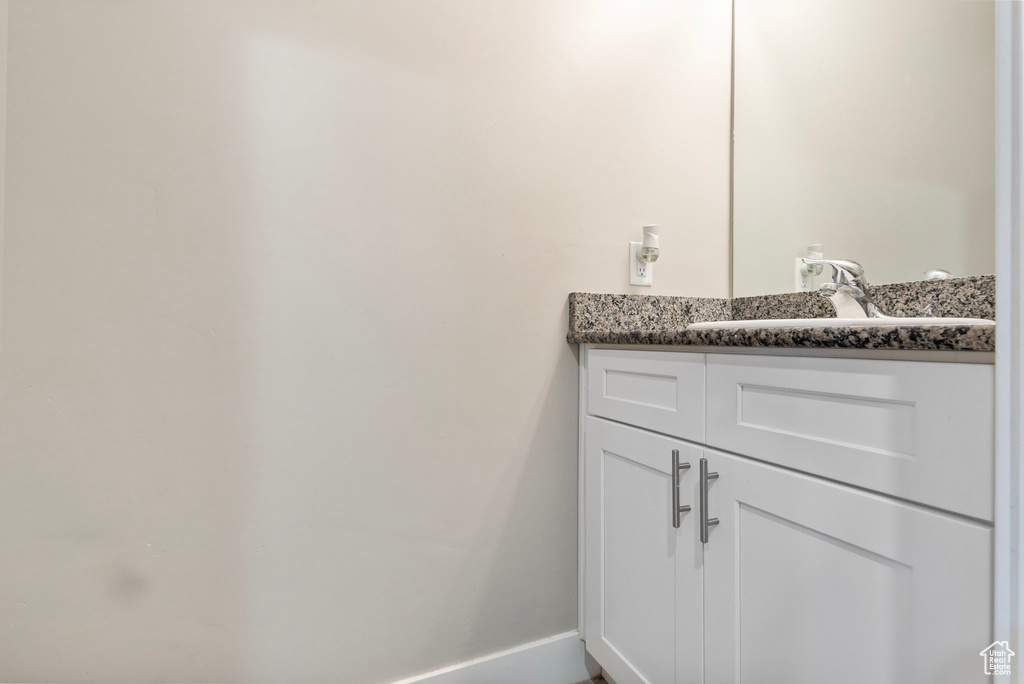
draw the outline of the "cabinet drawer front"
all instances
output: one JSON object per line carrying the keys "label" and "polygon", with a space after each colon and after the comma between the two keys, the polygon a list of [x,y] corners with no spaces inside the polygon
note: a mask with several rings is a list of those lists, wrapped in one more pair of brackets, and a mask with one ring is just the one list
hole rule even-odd
{"label": "cabinet drawer front", "polygon": [[707,361],[707,444],[722,449],[985,520],[992,520],[993,454],[993,369],[991,365],[783,357],[710,355]]}
{"label": "cabinet drawer front", "polygon": [[641,351],[589,350],[587,358],[588,368],[587,402],[589,414],[699,442],[704,439],[704,394],[705,354]]}

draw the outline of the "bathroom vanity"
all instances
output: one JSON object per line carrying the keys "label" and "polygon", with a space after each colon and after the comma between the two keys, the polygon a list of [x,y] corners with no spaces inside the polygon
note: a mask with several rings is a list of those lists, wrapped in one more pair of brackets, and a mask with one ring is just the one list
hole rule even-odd
{"label": "bathroom vanity", "polygon": [[[999,152],[1017,145],[1019,116],[1002,103],[1016,102],[1019,16],[1009,3],[885,3],[740,0],[733,3],[730,250],[732,299],[571,294],[568,341],[580,344],[580,628],[588,650],[617,684],[956,684],[991,681],[982,652],[999,639],[1002,652],[1017,649],[1015,681],[1021,678],[1020,601],[1017,426],[1020,373],[1013,351],[1001,356],[999,481],[995,477],[994,277],[997,266],[1006,277],[1019,271],[1017,158]],[[655,266],[629,253],[630,285],[658,283],[662,273],[709,290],[704,271],[682,272],[668,239]],[[663,220],[662,237],[701,235],[699,222]],[[1007,318],[1006,348],[1019,349],[1020,320]],[[1017,281],[1004,292],[1006,313],[1020,290]]]}
{"label": "bathroom vanity", "polygon": [[[681,339],[669,344],[608,344],[586,340],[621,340],[657,332],[620,330],[610,336],[574,333],[580,344],[580,626],[587,650],[617,684],[768,682],[924,683],[986,681],[978,653],[992,641],[993,399],[994,369],[984,333],[974,329],[862,330],[859,350],[829,346],[826,328],[802,332],[821,343],[812,348],[741,346],[741,337]],[[705,303],[693,304],[685,315],[700,314]],[[905,349],[893,347],[892,339],[906,339]],[[887,352],[871,347],[884,338]]]}

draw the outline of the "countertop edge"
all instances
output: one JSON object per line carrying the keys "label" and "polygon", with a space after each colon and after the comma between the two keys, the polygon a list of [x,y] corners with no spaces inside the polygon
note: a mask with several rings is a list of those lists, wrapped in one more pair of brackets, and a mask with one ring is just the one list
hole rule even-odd
{"label": "countertop edge", "polygon": [[992,352],[995,348],[995,326],[936,326],[828,327],[734,329],[730,330],[570,330],[566,338],[570,343],[648,345],[809,349],[846,349],[908,351]]}

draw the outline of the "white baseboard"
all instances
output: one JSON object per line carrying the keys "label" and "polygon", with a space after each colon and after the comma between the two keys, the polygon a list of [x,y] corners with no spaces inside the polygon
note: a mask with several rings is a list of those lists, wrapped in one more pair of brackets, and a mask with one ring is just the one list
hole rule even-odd
{"label": "white baseboard", "polygon": [[578,630],[568,632],[424,674],[394,682],[392,684],[573,684],[586,681],[600,673],[600,667],[591,659],[587,657]]}

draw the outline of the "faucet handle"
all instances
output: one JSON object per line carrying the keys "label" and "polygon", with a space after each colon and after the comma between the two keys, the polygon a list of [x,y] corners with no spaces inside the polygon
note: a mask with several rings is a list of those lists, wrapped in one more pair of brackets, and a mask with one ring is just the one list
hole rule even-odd
{"label": "faucet handle", "polygon": [[864,270],[862,265],[858,262],[852,260],[836,259],[819,259],[801,258],[804,264],[815,264],[828,265],[832,267],[836,276],[845,275],[851,280],[862,278],[864,277]]}
{"label": "faucet handle", "polygon": [[851,286],[858,289],[867,297],[869,292],[869,287],[862,265],[856,261],[839,259],[835,260],[827,259],[818,260],[802,258],[805,263],[810,264],[818,263],[831,266],[833,270],[833,280],[839,286]]}
{"label": "faucet handle", "polygon": [[830,298],[837,310],[839,316],[884,318],[889,317],[872,300],[868,283],[864,275],[864,269],[860,263],[850,260],[837,260],[800,258],[804,263],[828,265],[833,268],[833,282],[823,284],[818,291],[823,295]]}

